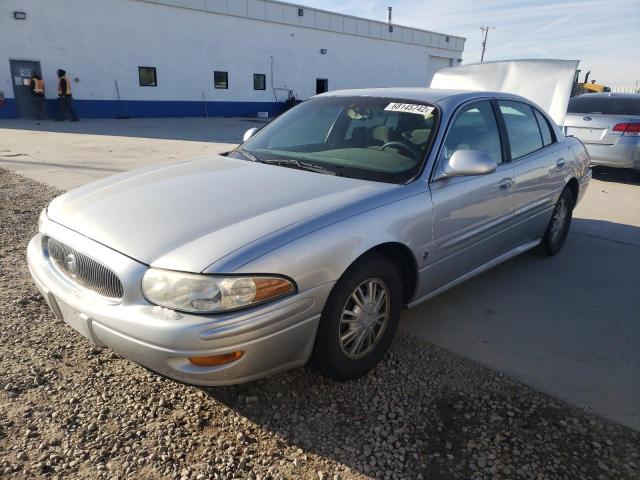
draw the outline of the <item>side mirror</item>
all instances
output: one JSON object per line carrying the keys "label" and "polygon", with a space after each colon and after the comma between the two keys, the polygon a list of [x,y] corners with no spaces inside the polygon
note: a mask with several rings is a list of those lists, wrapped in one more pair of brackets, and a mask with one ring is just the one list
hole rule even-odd
{"label": "side mirror", "polygon": [[255,127],[250,129],[245,132],[243,138],[243,142],[245,142],[255,135],[255,133],[260,129]]}
{"label": "side mirror", "polygon": [[447,161],[443,164],[443,170],[446,176],[468,176],[489,174],[495,171],[497,167],[496,161],[492,158],[487,153],[475,150],[456,150]]}

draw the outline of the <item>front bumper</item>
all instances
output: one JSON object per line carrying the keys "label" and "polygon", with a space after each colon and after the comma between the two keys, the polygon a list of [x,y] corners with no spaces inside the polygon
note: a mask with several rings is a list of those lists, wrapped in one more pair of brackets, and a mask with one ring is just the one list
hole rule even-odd
{"label": "front bumper", "polygon": [[[201,385],[224,385],[242,383],[305,364],[310,357],[321,312],[333,284],[327,284],[260,306],[242,311],[215,315],[195,315],[180,313],[150,304],[144,298],[140,290],[141,279],[147,267],[102,245],[50,221],[46,221],[41,230],[29,243],[28,252],[29,269],[36,285],[55,313],[96,345],[108,346],[126,358],[168,377],[185,383]],[[107,265],[120,277],[124,287],[124,296],[119,304],[110,303],[90,292],[80,290],[63,278],[42,252],[42,239],[45,235],[53,237]],[[214,367],[202,367],[191,364],[187,357],[220,355],[241,350],[245,354],[233,363]]]}

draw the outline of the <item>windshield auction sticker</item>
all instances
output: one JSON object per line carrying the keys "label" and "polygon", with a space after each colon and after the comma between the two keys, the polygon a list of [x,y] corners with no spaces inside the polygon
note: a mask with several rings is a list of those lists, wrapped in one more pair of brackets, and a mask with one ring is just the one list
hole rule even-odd
{"label": "windshield auction sticker", "polygon": [[418,104],[391,103],[385,108],[385,111],[398,112],[406,113],[410,113],[427,116],[431,115],[435,108],[434,107]]}

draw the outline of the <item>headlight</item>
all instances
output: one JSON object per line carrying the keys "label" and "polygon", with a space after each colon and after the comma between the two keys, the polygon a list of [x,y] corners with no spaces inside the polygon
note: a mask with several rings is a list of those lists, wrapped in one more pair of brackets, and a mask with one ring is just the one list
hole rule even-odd
{"label": "headlight", "polygon": [[291,282],[283,278],[263,276],[229,277],[184,273],[151,268],[144,275],[142,283],[142,290],[144,295],[149,302],[175,310],[197,313],[212,313],[233,310],[275,299],[294,292],[295,288]]}

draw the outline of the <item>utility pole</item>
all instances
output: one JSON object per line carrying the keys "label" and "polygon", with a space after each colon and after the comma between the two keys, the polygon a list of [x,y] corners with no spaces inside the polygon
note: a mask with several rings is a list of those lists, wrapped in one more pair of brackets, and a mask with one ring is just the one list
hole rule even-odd
{"label": "utility pole", "polygon": [[494,27],[486,26],[482,26],[481,29],[484,35],[484,40],[483,38],[482,46],[481,63],[483,62],[485,53],[488,34],[489,30],[494,29],[496,28]]}

